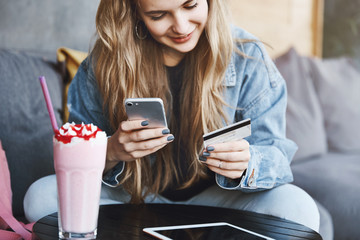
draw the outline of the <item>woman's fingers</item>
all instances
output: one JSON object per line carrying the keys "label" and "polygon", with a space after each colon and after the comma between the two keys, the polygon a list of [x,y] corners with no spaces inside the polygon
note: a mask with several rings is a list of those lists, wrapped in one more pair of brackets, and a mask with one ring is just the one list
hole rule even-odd
{"label": "woman's fingers", "polygon": [[[250,158],[249,144],[246,140],[242,140],[230,142],[214,144],[207,147],[201,158],[208,167],[208,168],[214,172],[229,178],[235,179],[241,177],[245,169],[247,169]],[[205,157],[206,159],[202,158]]]}
{"label": "woman's fingers", "polygon": [[131,160],[144,157],[145,156],[150,155],[150,154],[155,152],[166,146],[167,142],[166,144],[160,145],[156,147],[151,149],[141,150],[131,151],[133,152],[128,153],[126,158],[121,160],[125,161],[130,160]]}
{"label": "woman's fingers", "polygon": [[132,142],[137,142],[144,141],[150,139],[160,138],[166,136],[168,136],[170,133],[169,129],[165,128],[155,128],[157,129],[151,128],[153,129],[144,129],[128,132],[128,134],[123,134],[119,136],[119,140],[121,143]]}
{"label": "woman's fingers", "polygon": [[249,143],[244,139],[240,139],[242,140],[237,141],[221,143],[214,144],[206,147],[209,152],[214,152],[212,151],[219,152],[233,152],[240,151],[244,150],[249,149]]}
{"label": "woman's fingers", "polygon": [[223,176],[233,179],[236,179],[241,177],[245,169],[243,170],[228,170],[221,168],[208,165],[208,168],[212,171]]}
{"label": "woman's fingers", "polygon": [[170,134],[170,130],[166,128],[147,128],[148,121],[144,120],[132,120],[130,121],[124,121],[120,123],[119,129],[122,134],[119,134],[119,142],[123,144],[123,143],[132,142],[138,142],[146,140],[155,138],[159,138]]}
{"label": "woman's fingers", "polygon": [[227,161],[216,159],[211,158],[207,158],[206,163],[209,167],[213,167],[225,170],[238,170],[242,171],[246,169],[248,166],[248,161],[235,161],[237,162],[231,161]]}
{"label": "woman's fingers", "polygon": [[174,137],[167,128],[148,128],[146,120],[132,120],[130,121],[124,121],[119,124],[119,127],[112,137],[109,138],[108,144],[107,159],[111,161],[119,161],[117,160],[129,161],[140,158],[155,152],[164,147],[168,143],[173,141]]}
{"label": "woman's fingers", "polygon": [[132,131],[142,129],[147,128],[148,122],[147,120],[132,120],[130,121],[122,121],[119,126],[120,130],[128,132],[128,131]]}
{"label": "woman's fingers", "polygon": [[129,153],[137,151],[142,151],[151,150],[157,148],[158,146],[162,146],[165,145],[173,140],[173,136],[170,134],[168,135],[162,135],[162,137],[152,138],[148,140],[140,141],[133,141],[122,143],[124,151]]}
{"label": "woman's fingers", "polygon": [[209,152],[206,154],[204,155],[208,155],[207,158],[208,160],[209,158],[216,159],[226,161],[235,161],[233,162],[240,161],[249,161],[250,159],[250,151],[248,150],[242,150],[244,151],[232,152]]}

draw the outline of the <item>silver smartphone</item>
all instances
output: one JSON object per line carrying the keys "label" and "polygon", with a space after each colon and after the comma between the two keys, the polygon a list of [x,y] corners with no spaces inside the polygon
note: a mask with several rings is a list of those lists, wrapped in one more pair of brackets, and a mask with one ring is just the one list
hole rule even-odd
{"label": "silver smartphone", "polygon": [[142,120],[140,119],[148,120],[149,124],[148,126],[156,128],[157,127],[167,127],[167,123],[166,118],[164,107],[162,99],[158,98],[126,98],[125,101],[125,107],[127,115],[129,120]]}

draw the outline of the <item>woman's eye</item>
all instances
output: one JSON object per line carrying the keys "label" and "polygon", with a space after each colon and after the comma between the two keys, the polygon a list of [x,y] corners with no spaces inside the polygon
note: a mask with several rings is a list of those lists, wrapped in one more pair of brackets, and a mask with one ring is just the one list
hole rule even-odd
{"label": "woman's eye", "polygon": [[151,19],[157,21],[155,20],[159,20],[166,15],[165,14],[165,13],[162,14],[157,16],[151,16]]}
{"label": "woman's eye", "polygon": [[198,5],[197,1],[195,4],[189,6],[185,6],[186,9],[192,9],[198,6]]}

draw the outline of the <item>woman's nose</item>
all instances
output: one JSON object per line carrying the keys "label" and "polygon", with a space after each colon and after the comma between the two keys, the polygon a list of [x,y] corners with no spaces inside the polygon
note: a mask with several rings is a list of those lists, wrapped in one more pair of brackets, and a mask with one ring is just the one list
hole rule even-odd
{"label": "woman's nose", "polygon": [[180,35],[183,35],[188,34],[189,25],[189,21],[187,17],[183,14],[179,13],[174,16],[174,20],[172,28],[172,30],[176,33]]}

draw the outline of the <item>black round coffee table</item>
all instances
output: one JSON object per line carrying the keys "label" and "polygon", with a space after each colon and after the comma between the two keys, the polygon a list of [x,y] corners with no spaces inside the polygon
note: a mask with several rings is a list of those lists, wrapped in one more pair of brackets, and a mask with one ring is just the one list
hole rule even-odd
{"label": "black round coffee table", "polygon": [[[277,239],[289,239],[293,240],[302,239],[322,240],[321,236],[316,232],[300,224],[272,216],[245,211],[224,208],[189,205],[167,204],[142,204],[138,205],[128,204],[121,204],[117,205],[105,205],[100,207],[98,226],[98,239],[106,240],[133,239],[155,239],[143,232],[143,228],[148,227],[179,225],[218,222],[227,222],[240,227]],[[33,235],[36,239],[47,240],[53,240],[58,239],[58,227],[57,212],[43,218],[36,222],[33,228]]]}

